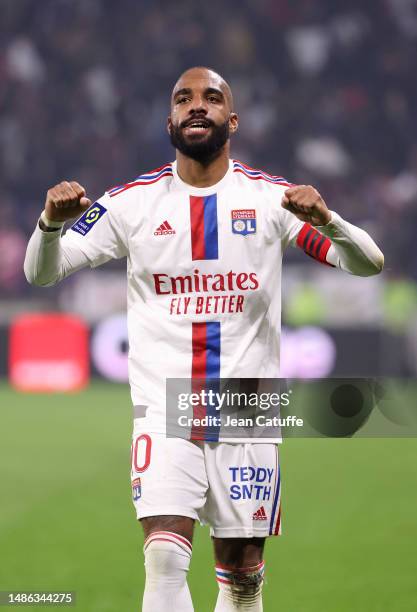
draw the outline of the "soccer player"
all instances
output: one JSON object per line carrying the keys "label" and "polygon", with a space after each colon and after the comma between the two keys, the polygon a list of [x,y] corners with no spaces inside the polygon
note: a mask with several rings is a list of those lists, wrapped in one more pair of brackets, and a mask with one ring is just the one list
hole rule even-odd
{"label": "soccer player", "polygon": [[[220,378],[271,378],[279,376],[281,261],[286,245],[295,245],[323,264],[361,276],[375,275],[383,269],[384,257],[369,235],[332,212],[314,186],[293,184],[230,158],[230,137],[239,129],[230,88],[220,74],[201,66],[184,71],[173,88],[167,128],[177,159],[107,192],[92,205],[85,188],[75,181],[64,181],[48,190],[44,208],[28,246],[24,270],[29,283],[50,287],[84,266],[96,267],[113,258],[127,257],[128,299],[129,373],[134,412],[132,455],[132,485],[134,505],[145,534],[144,551],[146,574],[143,608],[145,612],[194,609],[186,579],[191,557],[194,520],[202,520],[211,526],[219,591],[215,611],[262,610],[263,554],[265,537],[280,534],[280,474],[276,438],[222,438],[218,428],[191,427],[189,439],[166,436],[165,394],[166,378],[187,378],[191,381]],[[82,215],[62,237],[64,222]]]}

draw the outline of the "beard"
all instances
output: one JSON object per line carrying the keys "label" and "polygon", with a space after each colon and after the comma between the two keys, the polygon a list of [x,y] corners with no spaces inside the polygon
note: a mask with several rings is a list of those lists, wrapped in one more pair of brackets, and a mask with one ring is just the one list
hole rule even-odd
{"label": "beard", "polygon": [[173,146],[186,156],[191,158],[201,163],[208,163],[214,159],[229,139],[230,135],[229,126],[229,119],[222,124],[216,125],[213,123],[210,124],[210,132],[209,136],[202,139],[185,138],[183,132],[183,124],[175,126],[171,124],[170,141]]}

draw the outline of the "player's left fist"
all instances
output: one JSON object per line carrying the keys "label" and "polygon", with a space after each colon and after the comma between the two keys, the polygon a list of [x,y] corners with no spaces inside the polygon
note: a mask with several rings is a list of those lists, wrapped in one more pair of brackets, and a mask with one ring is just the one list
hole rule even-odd
{"label": "player's left fist", "polygon": [[331,219],[331,214],[319,192],[313,187],[309,185],[299,185],[290,188],[285,191],[282,201],[282,207],[294,214],[297,218],[314,226],[326,225]]}

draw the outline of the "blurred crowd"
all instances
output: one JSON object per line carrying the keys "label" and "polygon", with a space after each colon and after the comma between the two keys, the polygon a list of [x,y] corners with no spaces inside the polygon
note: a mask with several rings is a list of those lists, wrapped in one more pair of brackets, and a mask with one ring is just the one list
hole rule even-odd
{"label": "blurred crowd", "polygon": [[417,112],[417,82],[414,71],[417,54],[417,0],[236,0],[199,3],[192,0],[41,0],[0,0],[0,294],[18,295],[26,291],[21,268],[26,243],[41,209],[47,188],[62,180],[78,180],[94,199],[110,186],[127,181],[174,158],[165,128],[170,92],[178,75],[187,67],[208,64],[230,81],[242,126],[231,147],[234,156],[247,163],[301,183],[312,183],[320,189],[329,206],[347,219],[370,230],[386,254],[386,275],[417,280]]}

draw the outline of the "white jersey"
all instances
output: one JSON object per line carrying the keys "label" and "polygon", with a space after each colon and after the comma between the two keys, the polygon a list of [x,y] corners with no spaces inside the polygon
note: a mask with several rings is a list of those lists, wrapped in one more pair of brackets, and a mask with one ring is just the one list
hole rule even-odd
{"label": "white jersey", "polygon": [[283,179],[250,169],[239,162],[230,160],[229,170],[220,182],[207,188],[197,188],[183,182],[178,175],[175,162],[106,193],[64,236],[62,244],[78,245],[94,267],[112,258],[127,257],[128,298],[129,375],[133,405],[146,406],[146,431],[165,432],[165,386],[167,378],[272,378],[279,377],[281,320],[281,265],[283,252],[288,243],[296,237],[304,224],[280,206],[283,194],[290,185]]}
{"label": "white jersey", "polygon": [[[376,274],[383,266],[383,255],[367,233],[346,222],[333,211],[331,221],[319,231],[281,207],[282,196],[289,185],[284,179],[253,169],[235,160],[230,160],[228,172],[218,183],[206,188],[197,188],[183,182],[178,175],[174,161],[129,183],[107,191],[60,239],[59,234],[42,232],[38,226],[29,242],[24,271],[30,283],[50,285],[85,265],[98,266],[113,258],[127,257],[129,358],[129,376],[136,417],[145,432],[170,434],[166,429],[166,380],[171,379],[188,379],[191,391],[211,388],[217,379],[278,378],[280,371],[281,300],[281,268],[283,252],[289,243],[295,243],[316,259],[360,275]],[[195,439],[228,441],[218,426],[195,428],[193,423],[189,434]],[[249,437],[252,441],[269,442],[281,439],[278,428],[274,438]],[[211,410],[200,403],[194,408],[198,418]]]}

